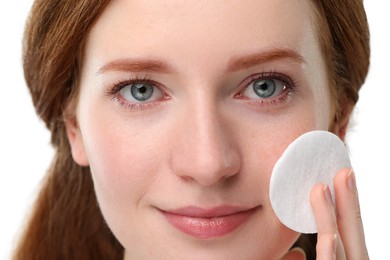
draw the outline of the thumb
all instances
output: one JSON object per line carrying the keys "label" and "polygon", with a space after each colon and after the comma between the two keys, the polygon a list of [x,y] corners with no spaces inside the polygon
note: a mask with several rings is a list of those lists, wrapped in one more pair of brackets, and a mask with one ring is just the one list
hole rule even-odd
{"label": "thumb", "polygon": [[306,260],[306,255],[304,251],[300,248],[296,247],[291,250],[285,255],[280,259],[282,260]]}

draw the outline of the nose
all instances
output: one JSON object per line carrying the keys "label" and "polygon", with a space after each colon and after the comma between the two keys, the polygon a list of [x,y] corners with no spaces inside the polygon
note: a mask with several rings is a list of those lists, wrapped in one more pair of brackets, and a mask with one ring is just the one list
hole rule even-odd
{"label": "nose", "polygon": [[217,106],[212,102],[203,101],[187,105],[185,109],[181,110],[178,127],[175,131],[177,134],[174,141],[171,167],[174,173],[182,178],[194,181],[203,186],[210,186],[227,179],[237,174],[240,170],[241,162],[238,150],[234,143],[234,139],[230,130],[232,127],[223,117],[218,111]]}

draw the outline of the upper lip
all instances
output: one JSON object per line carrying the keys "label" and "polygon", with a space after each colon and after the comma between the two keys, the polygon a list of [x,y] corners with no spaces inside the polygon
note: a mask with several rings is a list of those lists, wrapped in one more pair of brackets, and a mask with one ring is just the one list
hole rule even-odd
{"label": "upper lip", "polygon": [[194,206],[186,206],[188,207],[184,207],[172,210],[162,210],[165,212],[169,214],[181,215],[182,216],[197,218],[207,218],[220,217],[227,216],[240,213],[243,212],[249,211],[254,209],[256,208],[245,208],[233,206],[220,206],[209,208],[205,208]]}

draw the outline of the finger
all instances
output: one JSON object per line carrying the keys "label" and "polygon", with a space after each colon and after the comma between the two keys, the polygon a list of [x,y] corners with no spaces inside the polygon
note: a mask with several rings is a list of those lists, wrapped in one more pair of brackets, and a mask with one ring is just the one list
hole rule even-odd
{"label": "finger", "polygon": [[337,223],[339,228],[339,232],[343,243],[347,259],[369,259],[366,247],[362,222],[361,218],[357,192],[355,176],[352,170],[345,169],[336,175],[334,183],[335,188],[337,215]]}
{"label": "finger", "polygon": [[338,233],[337,222],[335,212],[329,187],[321,184],[317,184],[312,190],[310,198],[314,213],[315,214],[318,231],[318,239],[316,248],[317,252],[317,260],[325,260],[336,259],[336,254],[338,237]]}
{"label": "finger", "polygon": [[302,249],[297,247],[298,248],[294,248],[284,256],[281,260],[304,260],[306,259],[306,255],[305,253]]}
{"label": "finger", "polygon": [[336,252],[336,258],[337,260],[348,259],[345,253],[344,246],[342,240],[342,239],[339,233],[338,232],[336,239],[337,240],[336,245],[337,243]]}

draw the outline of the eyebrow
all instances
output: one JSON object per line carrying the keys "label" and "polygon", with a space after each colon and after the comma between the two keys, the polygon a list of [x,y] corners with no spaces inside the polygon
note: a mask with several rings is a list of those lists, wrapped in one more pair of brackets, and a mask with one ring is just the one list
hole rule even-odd
{"label": "eyebrow", "polygon": [[273,49],[271,50],[263,51],[256,53],[236,58],[231,59],[228,64],[227,69],[228,72],[231,72],[249,68],[260,64],[272,61],[284,59],[289,59],[297,63],[305,63],[304,59],[301,55],[294,51],[289,49]]}
{"label": "eyebrow", "polygon": [[104,65],[97,71],[97,74],[101,74],[110,71],[114,71],[135,72],[153,72],[168,73],[172,71],[172,68],[168,64],[164,62],[159,60],[145,59],[118,59],[120,60],[115,60]]}
{"label": "eyebrow", "polygon": [[[232,58],[229,62],[227,67],[227,71],[230,72],[236,71],[248,68],[264,63],[277,60],[285,59],[289,59],[297,63],[305,63],[304,58],[296,52],[292,50],[288,49],[273,49],[271,50],[263,51],[256,53],[240,57]],[[169,73],[173,71],[172,67],[168,64],[161,60],[149,59],[119,59],[110,62],[102,66],[97,72],[98,75],[110,71],[139,72],[150,72]]]}

